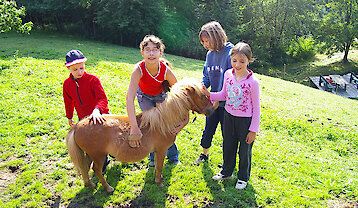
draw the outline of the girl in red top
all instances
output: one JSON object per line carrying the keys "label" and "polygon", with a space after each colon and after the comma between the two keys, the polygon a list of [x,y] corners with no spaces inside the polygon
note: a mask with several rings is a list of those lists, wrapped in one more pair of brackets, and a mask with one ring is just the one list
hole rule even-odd
{"label": "girl in red top", "polygon": [[[162,86],[163,80],[168,80],[170,87],[178,81],[168,64],[169,62],[162,58],[165,46],[159,38],[153,35],[147,35],[140,44],[140,48],[142,56],[144,59],[136,64],[131,75],[130,83],[127,91],[126,102],[127,112],[131,126],[130,135],[134,135],[142,137],[142,133],[137,123],[134,101],[136,96],[140,107],[143,112],[157,106],[155,105],[164,101],[167,96],[167,93],[163,91]],[[175,164],[179,164],[179,152],[175,143],[168,149],[167,156]],[[139,147],[140,143],[140,140],[129,140],[131,147]],[[154,155],[152,152],[149,157],[150,161],[149,166],[154,167]]]}

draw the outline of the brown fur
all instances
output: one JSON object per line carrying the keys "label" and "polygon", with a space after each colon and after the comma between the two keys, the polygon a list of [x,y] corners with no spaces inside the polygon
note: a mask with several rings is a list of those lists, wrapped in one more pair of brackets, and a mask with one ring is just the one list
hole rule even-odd
{"label": "brown fur", "polygon": [[72,127],[66,137],[67,147],[72,161],[82,176],[86,186],[94,187],[94,185],[89,179],[88,173],[90,165],[93,160],[93,170],[105,189],[110,193],[114,190],[106,181],[102,175],[101,170],[106,158],[107,153],[111,155],[121,162],[134,162],[139,161],[147,157],[150,152],[155,152],[155,170],[154,174],[156,183],[162,186],[161,174],[166,153],[168,148],[172,145],[175,140],[175,136],[171,133],[175,126],[187,116],[190,110],[196,110],[192,108],[195,105],[201,109],[205,109],[202,113],[209,115],[215,110],[208,99],[204,94],[204,89],[201,84],[191,79],[176,83],[172,88],[171,92],[166,100],[155,108],[137,115],[137,121],[141,129],[143,136],[141,140],[141,146],[138,148],[131,148],[128,143],[128,138],[130,127],[128,117],[116,115],[104,115],[106,121],[102,124],[95,124],[88,118],[82,120]]}

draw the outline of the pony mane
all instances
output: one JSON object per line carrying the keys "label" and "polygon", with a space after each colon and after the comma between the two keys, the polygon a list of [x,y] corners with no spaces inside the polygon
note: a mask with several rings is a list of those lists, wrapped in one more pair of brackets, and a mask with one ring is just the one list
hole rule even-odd
{"label": "pony mane", "polygon": [[140,127],[141,128],[148,126],[150,131],[159,131],[161,134],[166,135],[170,133],[179,123],[181,121],[185,119],[189,112],[191,108],[191,104],[188,98],[188,89],[193,88],[198,93],[202,94],[204,89],[203,90],[202,84],[193,78],[184,78],[173,85],[165,101],[157,105],[158,106],[147,111],[142,111],[142,117]]}

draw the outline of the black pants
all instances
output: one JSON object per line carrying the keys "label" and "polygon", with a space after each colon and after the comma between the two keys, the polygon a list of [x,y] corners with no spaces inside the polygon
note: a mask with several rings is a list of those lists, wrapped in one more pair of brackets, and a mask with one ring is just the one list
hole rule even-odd
{"label": "black pants", "polygon": [[244,181],[248,181],[250,177],[251,168],[251,164],[252,150],[253,143],[249,144],[246,142],[246,138],[249,132],[249,128],[251,123],[252,117],[237,117],[232,115],[225,111],[224,114],[223,140],[223,166],[221,172],[224,176],[231,176],[236,165],[236,156],[239,145],[239,162],[238,179]]}
{"label": "black pants", "polygon": [[220,121],[222,133],[223,131],[223,130],[224,110],[225,112],[224,107],[218,107],[214,112],[213,114],[207,117],[206,118],[205,128],[202,134],[201,144],[200,144],[203,148],[207,149],[211,147],[212,143],[213,136],[215,133],[219,122]]}

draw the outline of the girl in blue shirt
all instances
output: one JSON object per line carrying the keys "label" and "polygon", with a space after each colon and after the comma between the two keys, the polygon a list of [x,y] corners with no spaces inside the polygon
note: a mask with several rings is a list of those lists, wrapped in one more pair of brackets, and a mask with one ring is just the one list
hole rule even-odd
{"label": "girl in blue shirt", "polygon": [[[208,89],[210,86],[210,92],[220,92],[222,88],[223,84],[224,73],[229,69],[232,68],[231,63],[230,52],[234,45],[228,41],[227,35],[222,27],[219,22],[213,21],[203,25],[199,34],[199,39],[204,48],[208,50],[205,63],[203,69],[203,75],[202,82]],[[223,129],[224,107],[226,101],[223,101],[218,103],[214,103],[219,106],[212,115],[206,118],[206,122],[204,131],[203,131],[200,145],[203,147],[203,151],[195,161],[194,164],[198,165],[199,164],[208,160],[209,156],[209,149],[211,146],[213,136],[215,133],[219,121],[221,125],[221,129]]]}

